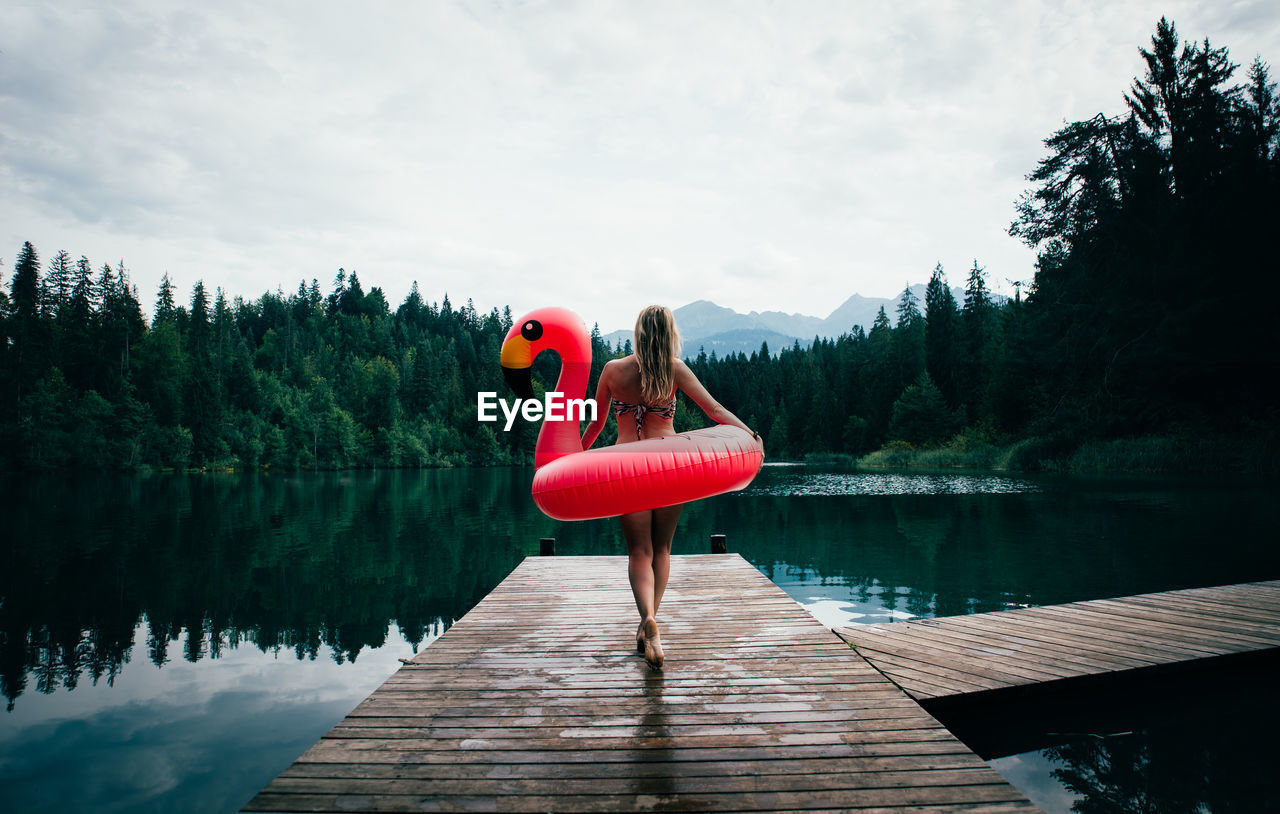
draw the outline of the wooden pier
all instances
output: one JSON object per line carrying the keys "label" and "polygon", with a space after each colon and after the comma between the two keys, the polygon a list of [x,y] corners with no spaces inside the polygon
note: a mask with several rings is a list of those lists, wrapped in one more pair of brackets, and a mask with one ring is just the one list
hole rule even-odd
{"label": "wooden pier", "polygon": [[633,647],[637,620],[622,557],[548,557],[527,559],[483,601],[391,678],[247,804],[248,811],[368,811],[841,810],[911,812],[1038,810],[927,712],[738,555],[674,556],[671,580],[660,612],[667,667],[651,672]]}
{"label": "wooden pier", "polygon": [[893,682],[932,711],[994,699],[1007,700],[1013,691],[1043,692],[1086,683],[1094,687],[1120,679],[1148,681],[1156,676],[1256,657],[1273,657],[1280,646],[1280,580],[1174,591],[961,616],[837,628],[835,632]]}

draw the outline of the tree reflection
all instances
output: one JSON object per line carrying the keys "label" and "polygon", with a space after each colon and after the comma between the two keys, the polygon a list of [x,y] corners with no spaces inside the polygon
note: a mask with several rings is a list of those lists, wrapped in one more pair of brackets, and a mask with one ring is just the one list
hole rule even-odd
{"label": "tree reflection", "polygon": [[1278,752],[1270,734],[1280,719],[1274,704],[1264,697],[1253,696],[1244,703],[1200,700],[1178,710],[1171,710],[1142,729],[1112,736],[1075,736],[1064,744],[1044,749],[1044,754],[1060,766],[1052,771],[1053,777],[1081,797],[1073,803],[1072,810],[1084,814],[1175,814],[1181,812],[1254,812],[1274,809],[1274,795],[1267,778]]}
{"label": "tree reflection", "polygon": [[40,693],[74,687],[84,677],[112,682],[129,659],[137,626],[145,621],[144,655],[159,667],[168,660],[170,642],[182,641],[181,657],[193,663],[245,644],[313,659],[327,646],[338,661],[355,660],[363,648],[382,646],[392,621],[415,647],[432,630],[440,630],[469,609],[516,564],[549,523],[529,509],[512,511],[512,494],[525,482],[523,469],[265,476],[179,476],[84,479],[73,486],[47,478],[5,493],[22,504],[4,506],[15,531],[0,548],[6,564],[0,582],[0,685],[11,708],[30,683]]}
{"label": "tree reflection", "polygon": [[[46,693],[84,680],[112,682],[133,652],[163,666],[175,641],[188,662],[217,657],[242,644],[314,660],[326,647],[342,662],[383,643],[392,622],[414,646],[470,609],[547,536],[556,537],[561,554],[624,554],[616,520],[562,523],[544,518],[530,501],[528,468],[334,473],[52,477],[13,479],[0,487],[0,513],[8,524],[0,549],[0,687],[11,705],[29,686]],[[1057,486],[1035,494],[797,496],[746,492],[688,504],[676,538],[675,553],[706,553],[710,533],[726,533],[734,550],[775,579],[797,570],[823,585],[843,586],[851,597],[922,616],[959,614],[1191,586],[1273,578],[1280,574],[1280,549],[1258,542],[1274,538],[1276,523],[1260,488],[1122,490],[1110,482],[1103,488]],[[758,483],[784,486],[791,474],[767,468]],[[1221,535],[1221,518],[1231,518],[1234,534]],[[144,641],[135,642],[135,630],[145,623]]]}

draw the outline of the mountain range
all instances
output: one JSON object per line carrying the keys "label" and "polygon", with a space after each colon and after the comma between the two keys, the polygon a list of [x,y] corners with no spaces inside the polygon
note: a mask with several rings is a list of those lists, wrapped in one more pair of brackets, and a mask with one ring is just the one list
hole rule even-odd
{"label": "mountain range", "polygon": [[[677,308],[673,312],[680,332],[685,357],[696,357],[700,349],[721,356],[739,351],[748,354],[759,350],[762,342],[767,342],[772,355],[798,341],[802,348],[809,346],[815,337],[832,338],[851,332],[856,324],[869,331],[880,308],[884,308],[891,322],[896,324],[896,311],[901,295],[891,298],[876,298],[853,294],[825,318],[795,313],[791,314],[775,311],[740,313],[707,300],[699,300]],[[611,331],[603,337],[610,346],[632,341],[632,329]],[[924,311],[925,283],[909,286]],[[964,289],[954,286],[952,292],[959,304],[964,301]]]}

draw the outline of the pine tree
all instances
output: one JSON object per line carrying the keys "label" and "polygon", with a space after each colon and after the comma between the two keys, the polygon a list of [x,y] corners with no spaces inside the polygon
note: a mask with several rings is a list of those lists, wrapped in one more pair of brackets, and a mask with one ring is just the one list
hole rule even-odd
{"label": "pine tree", "polygon": [[10,363],[10,373],[6,377],[6,408],[14,406],[37,380],[44,367],[45,348],[42,327],[39,317],[41,284],[39,270],[39,260],[35,249],[30,242],[25,242],[16,260],[10,289],[11,309],[10,346],[6,356]]}
{"label": "pine tree", "polygon": [[893,351],[893,337],[889,319],[882,305],[867,336],[868,365],[867,370],[870,381],[870,402],[867,416],[874,435],[881,436],[888,426],[892,404],[900,391]]}
{"label": "pine tree", "polygon": [[356,272],[354,271],[347,276],[346,285],[338,296],[338,310],[343,314],[355,316],[363,312],[365,296]]}
{"label": "pine tree", "polygon": [[985,269],[979,266],[976,258],[969,272],[965,292],[964,312],[969,319],[979,317],[984,318],[989,314],[992,303],[985,279]]}
{"label": "pine tree", "polygon": [[300,326],[305,325],[312,312],[308,287],[305,279],[299,281],[297,292],[290,300],[290,311],[293,322]]}
{"label": "pine tree", "polygon": [[14,273],[11,283],[11,298],[15,316],[21,319],[34,320],[38,314],[40,285],[39,274],[39,261],[35,250],[30,242],[25,242],[15,264]]}
{"label": "pine tree", "polygon": [[925,305],[925,349],[926,369],[948,403],[955,407],[959,402],[956,375],[956,365],[959,354],[959,311],[954,297],[946,280],[942,265],[938,263],[932,273],[926,290]]}
{"label": "pine tree", "polygon": [[194,285],[188,321],[187,346],[188,367],[183,394],[183,422],[191,431],[194,464],[209,465],[230,452],[222,438],[223,396],[211,334],[209,299],[203,280]]}
{"label": "pine tree", "polygon": [[[1280,219],[1280,174],[1261,155],[1275,156],[1277,147],[1267,125],[1277,115],[1256,110],[1254,99],[1269,100],[1266,75],[1253,71],[1247,87],[1227,85],[1235,69],[1225,50],[1208,43],[1180,43],[1173,23],[1162,17],[1148,49],[1140,51],[1146,67],[1125,96],[1129,116],[1071,122],[1045,141],[1049,154],[1028,178],[1037,186],[1022,197],[1011,232],[1039,250],[1036,278],[1027,305],[1027,332],[1034,346],[1039,388],[1047,418],[1038,429],[1078,434],[1138,434],[1264,415],[1273,409],[1254,384],[1280,375],[1269,319],[1269,304],[1280,298],[1280,275],[1273,274],[1274,250],[1264,238]],[[1234,331],[1205,330],[1224,313],[1233,313]],[[1211,276],[1230,269],[1231,285],[1217,285]],[[1251,292],[1246,302],[1231,295],[1241,288]]]}
{"label": "pine tree", "polygon": [[137,386],[138,397],[150,406],[160,427],[177,427],[183,420],[183,384],[186,377],[187,360],[181,349],[176,326],[172,321],[161,321],[148,331],[133,355],[134,379]]}
{"label": "pine tree", "polygon": [[146,326],[136,286],[130,282],[127,270],[121,258],[115,271],[116,291],[113,308],[119,334],[118,344],[121,376],[126,376],[130,366],[130,354],[132,345],[143,337],[146,331]]}
{"label": "pine tree", "polygon": [[109,299],[113,295],[115,282],[112,270],[109,264],[104,263],[101,268],[97,277],[94,282],[93,293],[93,301],[100,316],[109,308]]}
{"label": "pine tree", "polygon": [[891,440],[901,440],[918,446],[935,444],[947,439],[959,429],[960,419],[947,406],[942,394],[926,373],[922,373],[916,383],[906,388],[901,397],[894,403],[888,435]]}
{"label": "pine tree", "polygon": [[1266,171],[1265,167],[1273,156],[1280,156],[1274,149],[1280,130],[1280,101],[1276,95],[1276,84],[1270,81],[1268,65],[1259,57],[1255,57],[1248,74],[1249,80],[1244,93],[1245,100],[1240,109],[1245,148],[1255,160],[1255,171]]}
{"label": "pine tree", "polygon": [[202,354],[207,352],[209,344],[210,324],[209,299],[207,291],[202,280],[198,280],[194,286],[188,320],[189,346],[193,354]]}
{"label": "pine tree", "polygon": [[906,286],[900,296],[896,311],[898,328],[911,327],[921,320],[923,316],[919,307],[919,299],[911,290],[910,286]]}
{"label": "pine tree", "polygon": [[412,284],[409,294],[396,312],[398,318],[405,324],[418,328],[424,306],[416,279]]}
{"label": "pine tree", "polygon": [[97,305],[94,299],[95,293],[91,265],[87,257],[82,255],[76,265],[71,295],[72,301],[77,309],[82,308],[87,312],[93,310]]}
{"label": "pine tree", "polygon": [[66,318],[63,330],[63,355],[62,366],[71,385],[78,390],[94,389],[97,385],[95,370],[98,360],[98,352],[94,346],[97,327],[93,301],[94,290],[91,263],[83,256],[76,262],[70,299],[65,309]]}
{"label": "pine tree", "polygon": [[919,307],[919,299],[908,286],[903,291],[897,306],[897,325],[894,331],[894,350],[898,373],[898,383],[901,388],[917,380],[926,368],[925,321]]}
{"label": "pine tree", "polygon": [[44,305],[45,312],[62,323],[69,314],[68,307],[75,274],[70,256],[66,250],[59,250],[49,262],[46,280],[46,301]]}
{"label": "pine tree", "polygon": [[235,345],[233,337],[235,331],[231,311],[223,289],[220,285],[216,290],[212,326],[212,333],[214,338],[216,362],[214,368],[218,388],[222,388],[229,373],[232,352]]}
{"label": "pine tree", "polygon": [[176,306],[173,286],[167,271],[163,275],[158,294],[152,323],[153,327],[164,322],[173,322],[176,317]]}
{"label": "pine tree", "polygon": [[993,376],[998,343],[997,327],[993,303],[986,284],[985,271],[975,259],[966,283],[964,308],[962,313],[963,337],[963,361],[957,368],[960,374],[958,385],[961,400],[967,408],[970,419],[976,422],[989,413],[990,382]]}
{"label": "pine tree", "polygon": [[1230,114],[1231,98],[1221,87],[1231,77],[1237,66],[1229,61],[1226,49],[1213,49],[1206,38],[1200,47],[1188,43],[1180,50],[1175,24],[1162,17],[1152,38],[1152,50],[1139,49],[1148,71],[1146,77],[1134,79],[1131,91],[1125,98],[1130,110],[1156,139],[1167,136],[1174,193],[1184,199],[1199,196],[1222,164],[1219,155],[1226,132],[1222,125]]}

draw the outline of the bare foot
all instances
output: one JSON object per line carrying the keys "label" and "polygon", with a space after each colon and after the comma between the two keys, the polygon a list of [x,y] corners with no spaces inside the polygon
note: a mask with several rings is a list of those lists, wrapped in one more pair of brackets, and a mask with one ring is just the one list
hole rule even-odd
{"label": "bare foot", "polygon": [[638,653],[644,653],[645,647],[644,624],[643,620],[637,630],[636,637],[636,649]]}
{"label": "bare foot", "polygon": [[652,617],[643,621],[642,628],[644,635],[644,658],[652,670],[662,670],[664,655],[661,645],[657,623]]}

